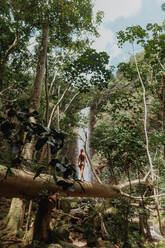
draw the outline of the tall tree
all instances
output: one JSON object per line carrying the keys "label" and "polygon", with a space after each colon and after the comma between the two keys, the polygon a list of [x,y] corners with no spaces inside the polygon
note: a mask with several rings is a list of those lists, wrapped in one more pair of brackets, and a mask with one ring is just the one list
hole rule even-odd
{"label": "tall tree", "polygon": [[[68,46],[71,42],[75,35],[81,34],[84,30],[91,33],[97,34],[95,25],[93,25],[92,4],[90,0],[82,1],[78,0],[72,1],[68,1],[64,0],[56,1],[49,0],[45,2],[44,0],[38,0],[40,1],[33,0],[27,1],[15,0],[13,1],[9,0],[7,6],[9,10],[8,18],[12,18],[14,17],[17,21],[17,23],[23,23],[26,27],[26,25],[37,32],[41,32],[41,39],[36,72],[32,94],[30,104],[29,106],[30,112],[38,111],[40,107],[40,103],[42,91],[45,68],[46,58],[47,54],[48,42],[50,41],[52,48],[52,44],[55,46]],[[33,141],[32,141],[24,147],[23,154],[24,159],[31,161],[33,153]],[[15,215],[14,211],[17,201],[13,200],[11,207],[10,215],[7,219],[7,223],[17,222],[13,215]],[[29,123],[35,123],[36,121],[34,117],[29,117]],[[12,217],[13,221],[9,221]],[[18,229],[18,225],[14,226]],[[2,67],[4,63],[2,60]],[[97,21],[100,21],[98,17]],[[20,214],[22,212],[20,208]]]}

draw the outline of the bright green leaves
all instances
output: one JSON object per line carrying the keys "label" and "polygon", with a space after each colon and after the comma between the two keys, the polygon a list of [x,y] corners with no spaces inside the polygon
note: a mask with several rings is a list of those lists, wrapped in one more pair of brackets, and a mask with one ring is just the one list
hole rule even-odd
{"label": "bright green leaves", "polygon": [[[18,20],[23,20],[27,24],[38,29],[41,29],[42,25],[46,23],[50,26],[51,31],[52,41],[56,42],[60,41],[64,45],[65,45],[72,40],[72,37],[75,32],[79,32],[85,30],[92,33],[97,34],[95,25],[93,23],[92,16],[92,10],[93,6],[92,5],[91,0],[87,0],[83,1],[79,0],[70,1],[64,0],[56,0],[52,1],[52,0],[47,1],[43,0],[28,0],[24,1],[20,0],[15,0],[10,3]],[[99,19],[101,19],[101,14]]]}
{"label": "bright green leaves", "polygon": [[128,79],[128,80],[132,80],[136,78],[137,74],[137,73],[136,69],[135,64],[127,63],[123,62],[119,64],[118,67],[119,72],[122,72],[124,77]]}
{"label": "bright green leaves", "polygon": [[149,23],[149,24],[146,25],[146,29],[143,28],[139,25],[127,27],[125,31],[120,31],[117,33],[117,37],[119,45],[122,47],[124,43],[128,42],[131,43],[136,42],[137,44],[141,44],[143,47],[146,43],[146,42],[152,34],[153,39],[159,36],[161,31],[162,31],[162,27],[156,23],[154,24]]}
{"label": "bright green leaves", "polygon": [[97,23],[101,23],[104,16],[104,12],[102,11],[98,11],[96,15],[96,21]]}
{"label": "bright green leaves", "polygon": [[[153,82],[155,75],[157,79],[154,81],[160,80],[161,76],[160,76],[164,70],[164,65],[165,61],[164,57],[165,49],[165,35],[161,33],[163,31],[162,27],[156,23],[152,24],[153,23],[148,23],[144,29],[138,25],[136,26],[127,27],[125,31],[120,31],[118,34],[118,39],[121,46],[128,41],[132,45],[132,49],[133,53],[136,57],[137,63],[140,73],[142,79],[144,83],[146,88],[150,89],[153,93],[158,91],[158,83],[154,84],[151,84],[151,80]],[[138,88],[138,81],[137,70],[135,64],[134,57],[131,57],[130,61],[126,63],[121,63],[118,67],[119,71],[123,73],[123,75],[126,79],[135,81]],[[136,48],[141,46],[142,52],[136,55]],[[159,86],[160,88],[160,83]]]}
{"label": "bright green leaves", "polygon": [[95,130],[91,140],[92,147],[94,147],[96,151],[100,152],[114,168],[119,169],[122,171],[130,167],[133,171],[135,169],[135,165],[139,164],[140,166],[141,161],[145,161],[145,150],[143,136],[143,130],[136,125],[135,125],[133,120],[127,116],[123,114],[123,115],[118,114],[118,119],[113,120],[113,122],[101,123]]}
{"label": "bright green leaves", "polygon": [[164,12],[165,10],[165,4],[164,2],[161,6],[161,8]]}
{"label": "bright green leaves", "polygon": [[145,40],[148,35],[147,31],[144,29],[139,25],[135,26],[133,26],[127,27],[125,33],[124,31],[120,31],[117,33],[117,37],[119,45],[122,47],[123,44],[128,41],[128,42],[133,43],[137,38],[138,40],[137,44],[138,43],[144,43]]}
{"label": "bright green leaves", "polygon": [[109,58],[109,56],[104,52],[97,53],[94,49],[87,49],[84,53],[71,63],[65,66],[65,73],[67,77],[68,78],[76,84],[81,91],[87,91],[89,87],[93,85],[99,87],[97,88],[101,89],[107,86],[108,80],[111,78],[112,74],[111,68],[108,68]]}

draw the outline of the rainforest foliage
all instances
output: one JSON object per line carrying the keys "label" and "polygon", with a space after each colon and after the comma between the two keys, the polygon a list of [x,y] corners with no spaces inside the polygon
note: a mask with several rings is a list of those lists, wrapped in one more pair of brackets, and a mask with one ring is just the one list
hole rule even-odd
{"label": "rainforest foliage", "polygon": [[[0,163],[7,168],[5,176],[1,179],[3,184],[7,178],[14,177],[13,169],[33,174],[34,182],[40,179],[41,174],[52,175],[55,184],[63,189],[64,195],[66,190],[75,191],[74,182],[78,183],[83,193],[85,187],[77,177],[76,168],[76,154],[77,130],[80,124],[80,110],[90,106],[90,115],[89,119],[90,127],[90,147],[91,155],[88,161],[94,174],[93,179],[113,187],[116,192],[115,198],[108,200],[77,199],[69,201],[62,199],[58,192],[52,192],[45,190],[33,203],[25,200],[16,213],[13,199],[7,217],[1,216],[2,221],[0,225],[2,241],[5,236],[18,238],[21,230],[21,238],[26,241],[28,247],[40,247],[49,243],[57,243],[57,247],[70,247],[75,239],[74,235],[80,235],[81,239],[85,241],[89,247],[156,247],[161,247],[161,243],[153,244],[153,241],[160,241],[165,233],[165,223],[164,214],[165,202],[164,198],[165,156],[165,43],[164,24],[150,23],[144,28],[138,25],[129,27],[117,33],[118,45],[122,48],[125,44],[130,45],[131,55],[129,61],[120,63],[116,68],[110,65],[110,58],[105,51],[99,52],[92,48],[92,43],[99,35],[97,31],[103,17],[102,11],[93,14],[93,0],[59,0],[37,0],[7,0],[0,3],[0,110]],[[156,239],[152,232],[151,227],[160,235]],[[21,217],[12,219],[14,212]],[[12,226],[16,226],[17,230],[13,233]],[[45,185],[51,182],[46,181]]]}

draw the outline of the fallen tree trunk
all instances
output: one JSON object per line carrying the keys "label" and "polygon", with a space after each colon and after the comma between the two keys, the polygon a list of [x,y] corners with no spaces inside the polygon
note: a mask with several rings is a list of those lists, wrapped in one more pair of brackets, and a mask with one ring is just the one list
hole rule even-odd
{"label": "fallen tree trunk", "polygon": [[52,176],[46,174],[42,174],[38,177],[34,179],[34,173],[17,169],[11,169],[12,174],[8,176],[4,179],[7,171],[7,167],[0,165],[0,196],[8,198],[16,197],[24,199],[33,199],[38,197],[45,193],[52,195],[53,194],[58,192],[61,196],[80,197],[88,197],[111,198],[116,198],[121,196],[122,187],[125,189],[125,184],[122,184],[121,188],[120,185],[105,185],[97,183],[81,182],[81,183],[73,181],[66,181],[69,182],[74,182],[74,191],[66,190],[56,184]]}

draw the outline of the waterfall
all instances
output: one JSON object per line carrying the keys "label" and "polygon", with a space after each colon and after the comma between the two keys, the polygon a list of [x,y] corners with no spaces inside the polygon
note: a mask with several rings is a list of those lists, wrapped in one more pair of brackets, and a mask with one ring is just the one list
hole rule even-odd
{"label": "waterfall", "polygon": [[[80,120],[79,124],[78,135],[77,145],[78,155],[80,152],[80,150],[84,148],[84,144],[82,140],[81,141],[81,137],[84,141],[85,139],[85,133],[87,133],[87,152],[90,158],[89,140],[90,132],[90,117],[89,119],[90,112],[90,108],[89,107],[82,109],[80,112],[81,119],[86,119],[87,121],[87,122],[86,126],[82,120]],[[84,171],[84,177],[85,181],[90,182],[91,182],[92,174],[90,166],[88,162],[89,161],[86,161]],[[78,176],[79,180],[80,178],[80,170],[78,166],[78,160],[77,158],[76,168]]]}

